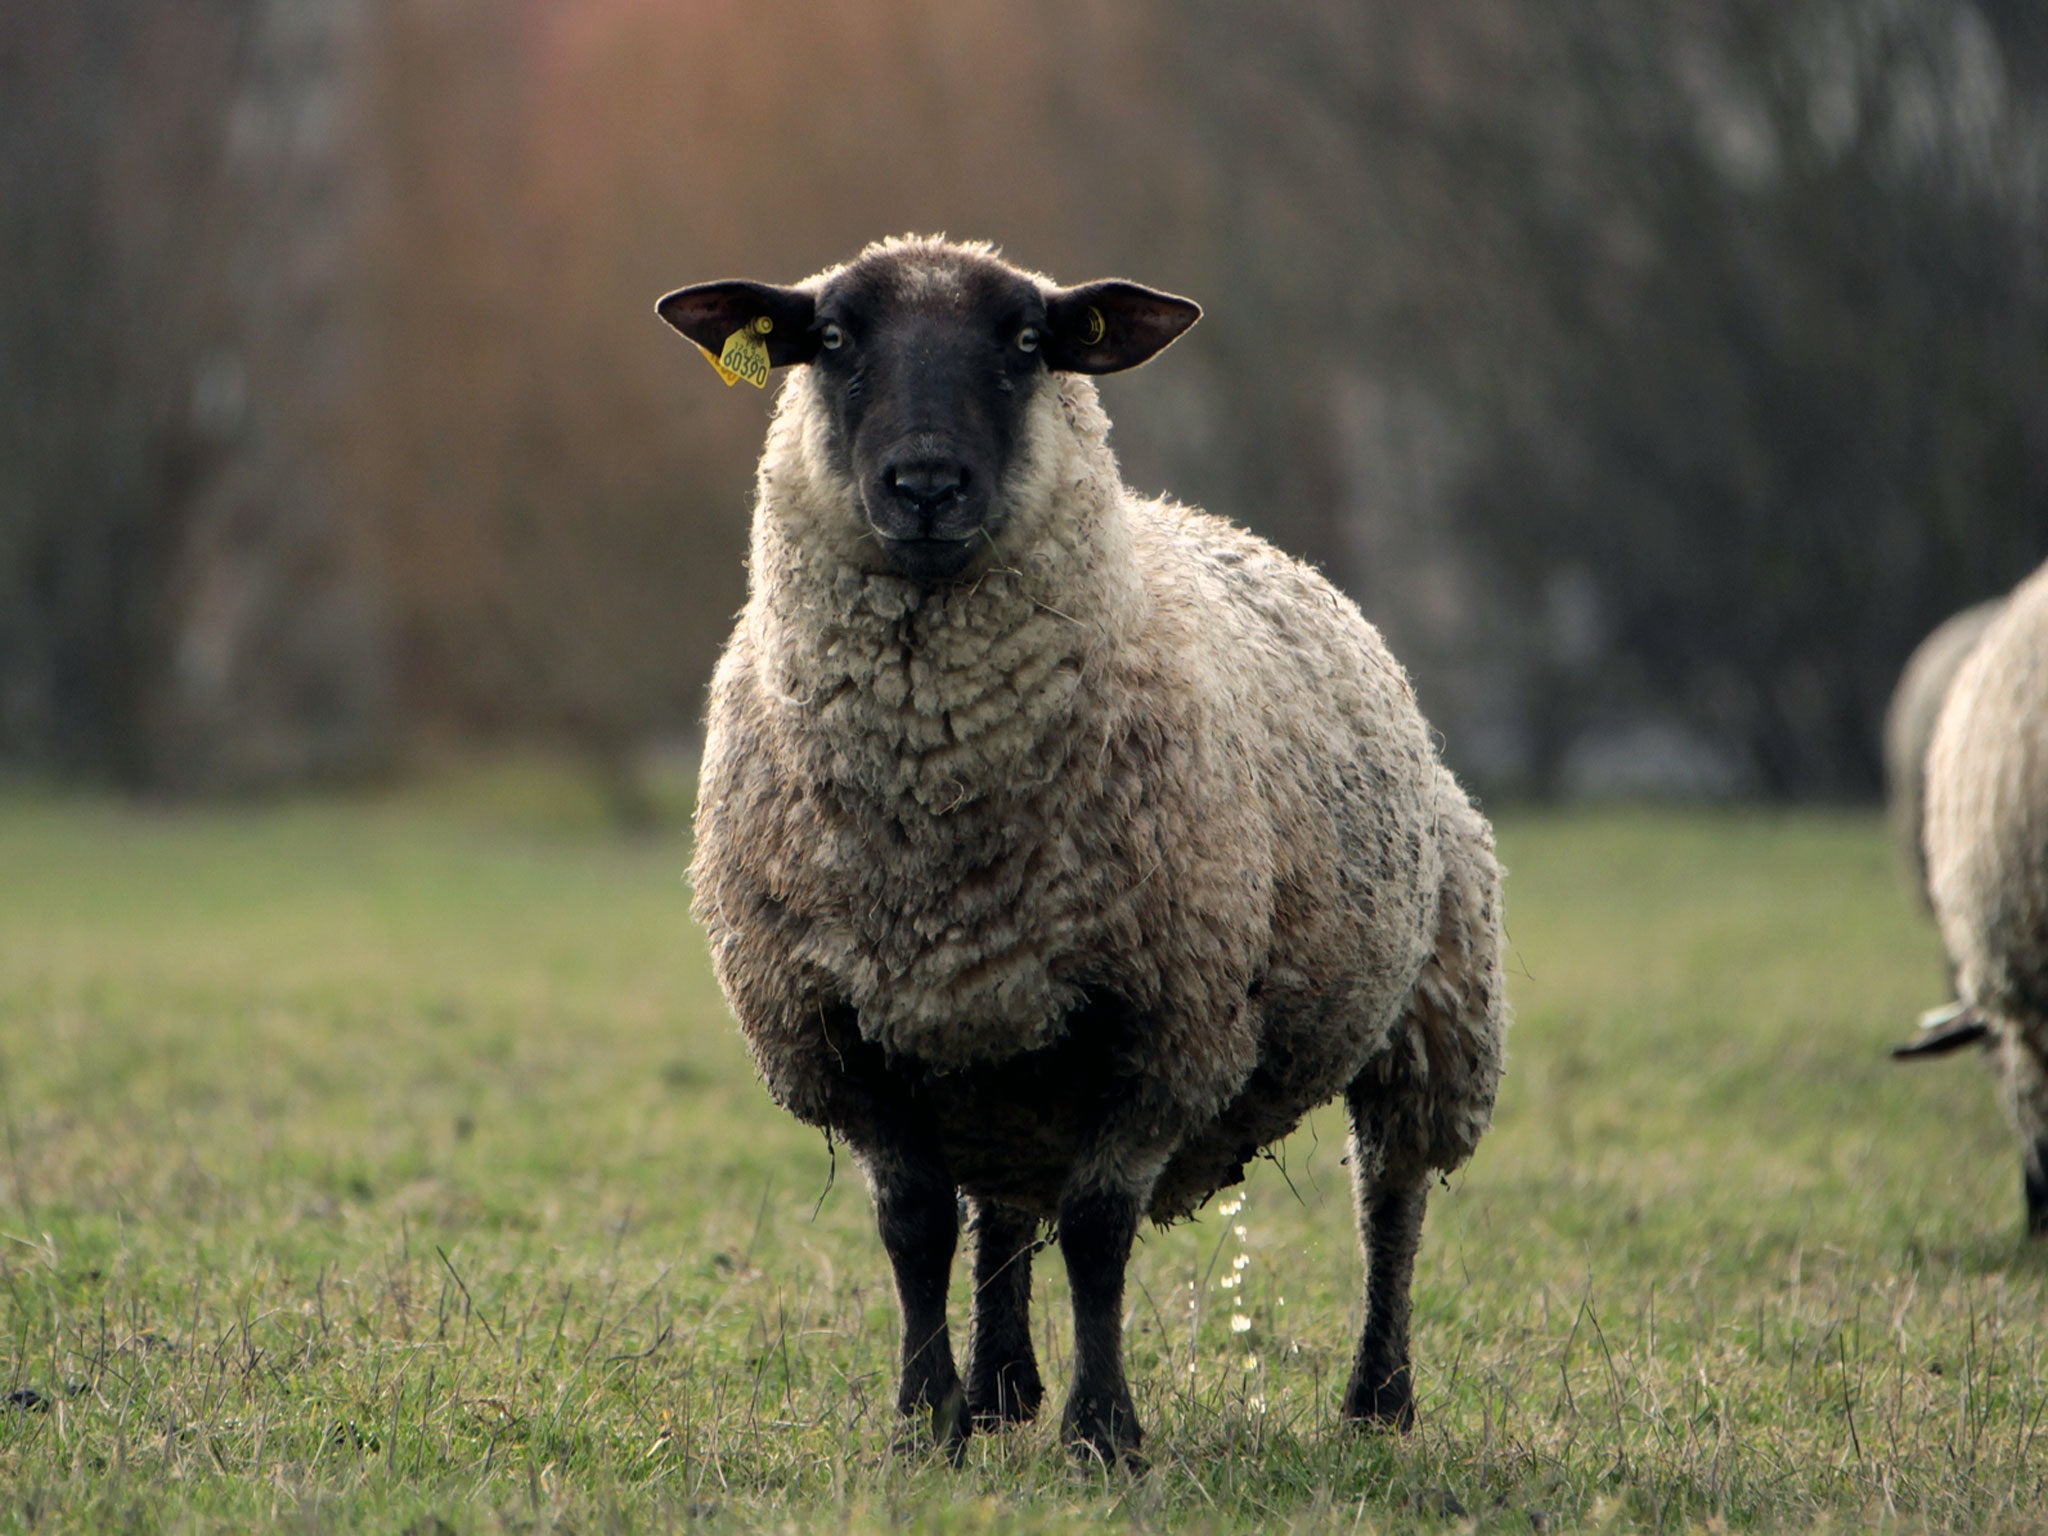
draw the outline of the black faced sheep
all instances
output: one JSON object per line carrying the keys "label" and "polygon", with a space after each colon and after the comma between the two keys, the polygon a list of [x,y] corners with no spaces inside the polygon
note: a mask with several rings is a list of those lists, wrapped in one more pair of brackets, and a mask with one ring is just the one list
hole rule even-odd
{"label": "black faced sheep", "polygon": [[[1029,1418],[1043,1395],[1026,1316],[1038,1226],[1053,1221],[1073,1292],[1076,1358],[1062,1436],[1077,1452],[1137,1466],[1140,1429],[1122,1366],[1123,1276],[1139,1221],[1187,1216],[1319,1102],[1346,1096],[1369,1304],[1343,1411],[1354,1420],[1405,1427],[1412,1421],[1408,1293],[1430,1179],[1465,1162],[1491,1119],[1504,1039],[1499,878],[1489,827],[1439,761],[1405,674],[1356,608],[1316,573],[1221,519],[1135,494],[1121,483],[1091,378],[1146,362],[1197,319],[1193,303],[1118,280],[1062,289],[974,245],[892,240],[794,287],[720,281],[662,299],[661,316],[741,377],[789,364],[757,479],[747,603],[712,683],[692,879],[720,981],[774,1099],[847,1143],[868,1177],[902,1308],[901,1412],[930,1411],[935,1434],[954,1451],[972,1427]],[[957,1373],[944,1314],[960,1196],[974,1241],[972,1331],[964,1384]]]}

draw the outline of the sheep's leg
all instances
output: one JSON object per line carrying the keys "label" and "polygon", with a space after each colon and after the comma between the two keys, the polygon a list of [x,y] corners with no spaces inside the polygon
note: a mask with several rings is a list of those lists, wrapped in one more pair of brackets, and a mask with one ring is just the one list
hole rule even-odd
{"label": "sheep's leg", "polygon": [[956,1368],[947,1327],[946,1302],[958,1228],[957,1195],[941,1154],[908,1139],[888,1146],[856,1148],[873,1195],[881,1239],[892,1265],[901,1315],[901,1373],[896,1408],[907,1418],[929,1409],[934,1440],[958,1461],[971,1428],[963,1388]]}
{"label": "sheep's leg", "polygon": [[991,1426],[1031,1420],[1041,1405],[1044,1393],[1029,1330],[1032,1261],[1037,1239],[1037,1219],[1022,1210],[995,1201],[977,1200],[971,1204],[970,1229],[974,1236],[974,1291],[972,1329],[967,1372],[967,1404],[976,1426]]}
{"label": "sheep's leg", "polygon": [[1361,1425],[1408,1431],[1415,1415],[1410,1354],[1411,1288],[1431,1177],[1462,1165],[1489,1124],[1500,1074],[1505,1019],[1499,945],[1499,872],[1492,855],[1491,833],[1461,797],[1441,896],[1435,947],[1418,976],[1396,1033],[1346,1090],[1354,1197],[1366,1275],[1366,1316],[1341,1411]]}
{"label": "sheep's leg", "polygon": [[1143,1437],[1125,1375],[1122,1356],[1122,1318],[1126,1268],[1142,1209],[1137,1194],[1126,1188],[1096,1185],[1070,1191],[1062,1200],[1058,1220],[1059,1240],[1068,1275],[1074,1315],[1075,1375],[1062,1417],[1062,1439],[1075,1454],[1137,1469],[1144,1464],[1137,1453]]}
{"label": "sheep's leg", "polygon": [[1396,1116],[1388,1116],[1384,1089],[1363,1077],[1347,1094],[1352,1129],[1349,1148],[1356,1217],[1365,1267],[1365,1319],[1341,1415],[1366,1427],[1409,1431],[1415,1419],[1409,1350],[1412,1276],[1426,1208],[1429,1172],[1411,1155],[1393,1155],[1414,1133]]}
{"label": "sheep's leg", "polygon": [[1075,1455],[1142,1472],[1145,1464],[1139,1453],[1142,1433],[1124,1370],[1122,1338],[1126,1270],[1137,1228],[1174,1142],[1133,1096],[1095,1135],[1090,1154],[1082,1158],[1059,1206],[1058,1237],[1069,1280],[1074,1317],[1075,1375],[1062,1417],[1062,1440]]}
{"label": "sheep's leg", "polygon": [[1342,1408],[1343,1417],[1365,1425],[1407,1431],[1415,1422],[1409,1352],[1412,1275],[1426,1207],[1427,1185],[1425,1178],[1391,1180],[1362,1177],[1356,1171],[1361,1161],[1354,1142],[1353,1160],[1356,1207],[1366,1274],[1366,1317]]}
{"label": "sheep's leg", "polygon": [[2048,1063],[2029,1037],[2009,1025],[2001,1031],[1999,1064],[2002,1090],[2008,1113],[2021,1142],[2023,1184],[2028,1232],[2035,1238],[2048,1238]]}

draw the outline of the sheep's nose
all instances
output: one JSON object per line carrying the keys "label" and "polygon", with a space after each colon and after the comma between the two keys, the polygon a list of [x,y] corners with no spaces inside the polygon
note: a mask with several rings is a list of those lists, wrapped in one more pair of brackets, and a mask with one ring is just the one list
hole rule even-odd
{"label": "sheep's nose", "polygon": [[907,461],[890,466],[885,475],[886,482],[892,494],[909,508],[927,516],[942,510],[961,496],[968,481],[968,468],[957,460],[933,458]]}

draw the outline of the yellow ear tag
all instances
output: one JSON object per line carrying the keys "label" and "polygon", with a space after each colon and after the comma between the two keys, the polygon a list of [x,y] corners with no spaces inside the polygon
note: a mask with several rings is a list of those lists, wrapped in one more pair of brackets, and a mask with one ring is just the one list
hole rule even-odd
{"label": "yellow ear tag", "polygon": [[1106,323],[1100,311],[1092,306],[1087,311],[1087,329],[1082,339],[1083,345],[1092,346],[1100,342],[1106,334]]}
{"label": "yellow ear tag", "polygon": [[764,337],[773,329],[773,320],[767,316],[760,316],[729,335],[720,354],[712,362],[729,387],[742,379],[758,388],[765,388],[770,368],[769,354]]}

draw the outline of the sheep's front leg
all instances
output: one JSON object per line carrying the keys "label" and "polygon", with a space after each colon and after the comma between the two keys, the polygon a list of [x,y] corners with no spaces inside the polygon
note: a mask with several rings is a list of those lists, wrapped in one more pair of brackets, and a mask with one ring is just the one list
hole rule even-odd
{"label": "sheep's front leg", "polygon": [[957,1196],[942,1155],[935,1149],[906,1138],[885,1146],[856,1149],[873,1195],[880,1235],[892,1266],[901,1314],[901,1370],[897,1409],[906,1418],[929,1409],[933,1439],[958,1461],[972,1429],[947,1330],[946,1303],[958,1226]]}
{"label": "sheep's front leg", "polygon": [[1075,1455],[1142,1472],[1141,1430],[1124,1371],[1122,1339],[1126,1270],[1138,1225],[1175,1142],[1162,1128],[1171,1118],[1147,1112],[1142,1097],[1132,1093],[1096,1132],[1088,1154],[1080,1159],[1058,1210],[1058,1236],[1069,1279],[1074,1317],[1075,1374],[1062,1419],[1062,1440]]}
{"label": "sheep's front leg", "polygon": [[1061,1202],[1057,1232],[1069,1280],[1074,1316],[1075,1376],[1062,1418],[1062,1439],[1075,1454],[1140,1470],[1144,1464],[1137,1453],[1143,1437],[1124,1371],[1122,1355],[1122,1319],[1126,1269],[1142,1208],[1140,1196],[1131,1188],[1090,1182],[1069,1191]]}
{"label": "sheep's front leg", "polygon": [[1037,1219],[1022,1210],[995,1201],[977,1200],[971,1204],[970,1226],[974,1239],[974,1289],[972,1330],[967,1375],[967,1405],[977,1427],[1028,1421],[1038,1412],[1044,1394],[1030,1335],[1029,1314],[1032,1260],[1037,1240]]}

